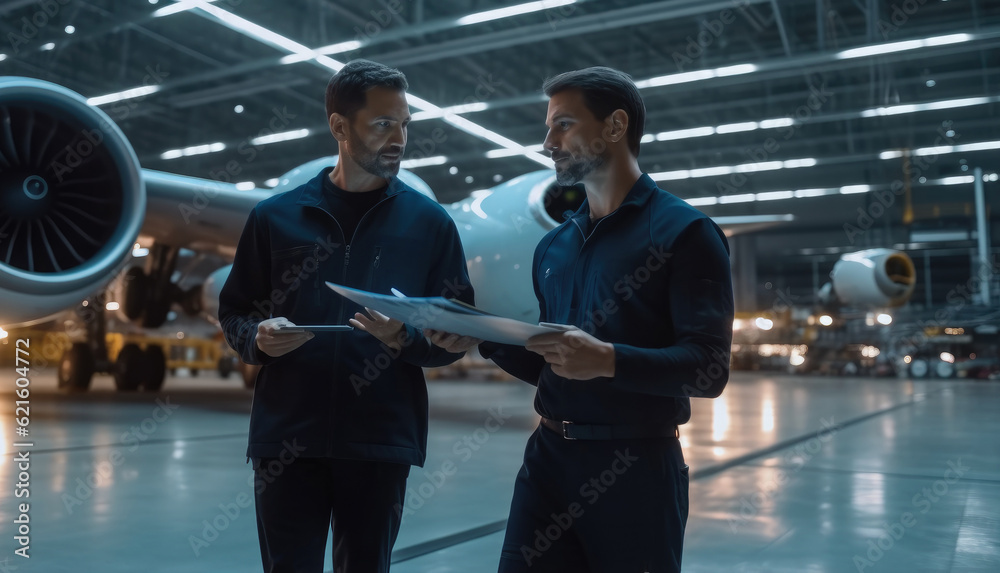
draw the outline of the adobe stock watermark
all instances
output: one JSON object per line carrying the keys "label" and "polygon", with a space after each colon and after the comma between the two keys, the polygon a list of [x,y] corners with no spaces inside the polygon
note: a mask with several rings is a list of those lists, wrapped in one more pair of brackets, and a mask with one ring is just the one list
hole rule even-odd
{"label": "adobe stock watermark", "polygon": [[[908,531],[918,524],[917,516],[911,511],[905,511],[900,514],[899,518],[891,523],[885,522],[881,524],[882,532],[879,536],[867,539],[867,545],[864,554],[853,554],[852,561],[858,573],[862,573],[867,569],[873,567],[882,560],[886,553],[895,547],[897,543],[903,541]],[[939,500],[950,492],[949,486],[953,485],[968,473],[972,468],[963,464],[960,457],[957,462],[947,461],[948,468],[943,473],[943,477],[933,482],[930,487],[925,487],[911,498],[911,505],[921,515],[926,515]]]}
{"label": "adobe stock watermark", "polygon": [[[397,503],[395,507],[396,514],[404,520],[408,516],[413,515],[421,508],[442,488],[449,478],[457,474],[459,470],[459,464],[450,458],[443,461],[437,470],[431,471],[426,470],[422,471],[424,479],[418,484],[407,487],[407,497],[402,505]],[[461,440],[455,442],[452,448],[452,455],[460,459],[460,463],[465,463],[489,441],[492,435],[500,429],[512,415],[502,413],[502,407],[498,406],[488,410],[488,416],[482,425],[470,434],[465,434]]]}
{"label": "adobe stock watermark", "polygon": [[541,556],[553,546],[586,512],[585,500],[587,506],[592,506],[617,483],[619,478],[627,472],[639,458],[630,454],[628,447],[624,451],[616,450],[614,458],[607,469],[600,472],[596,477],[591,475],[577,490],[582,501],[569,503],[565,512],[550,514],[551,522],[543,528],[536,528],[533,546],[521,545],[520,551],[525,563],[530,567],[533,561]]}
{"label": "adobe stock watermark", "polygon": [[992,261],[983,261],[977,266],[972,275],[965,283],[957,285],[948,292],[946,296],[947,306],[936,311],[932,319],[927,321],[917,321],[918,334],[908,338],[902,338],[898,342],[902,354],[911,354],[921,348],[923,344],[929,337],[928,332],[933,332],[945,327],[962,309],[971,304],[975,295],[981,292],[982,284],[992,280],[1000,271],[1000,254],[992,254]]}
{"label": "adobe stock watermark", "polygon": [[[61,183],[77,169],[94,159],[94,154],[104,143],[107,136],[114,133],[112,125],[103,119],[101,124],[95,128],[81,130],[78,135],[57,154],[46,168]],[[141,96],[117,103],[109,112],[117,115],[116,120],[121,121],[127,118],[131,112],[147,96]],[[158,63],[155,68],[147,65],[143,82],[144,86],[159,85],[170,73],[161,70]]]}
{"label": "adobe stock watermark", "polygon": [[877,27],[884,40],[889,40],[891,35],[909,22],[910,18],[916,14],[929,0],[905,0],[899,3],[892,3],[890,6],[890,12],[888,20],[879,17],[877,20]]}
{"label": "adobe stock watermark", "polygon": [[244,166],[253,163],[261,152],[263,144],[259,143],[259,139],[268,137],[285,130],[298,115],[290,112],[283,106],[280,110],[276,107],[272,108],[272,115],[266,127],[259,130],[256,135],[250,135],[238,144],[237,153],[246,158],[239,161],[234,159],[228,161],[221,169],[209,171],[209,180],[204,189],[198,189],[189,202],[178,203],[178,209],[186,224],[190,224],[192,219],[198,216],[205,210],[224,187],[218,183],[232,183],[236,177],[242,173]]}
{"label": "adobe stock watermark", "polygon": [[7,39],[14,53],[18,55],[23,45],[27,45],[38,36],[41,30],[48,26],[58,15],[64,6],[72,4],[72,0],[38,0],[38,9],[30,16],[23,17],[13,26],[22,25],[18,30],[20,34],[16,32],[8,32]]}
{"label": "adobe stock watermark", "polygon": [[[844,223],[843,229],[850,244],[854,245],[858,237],[863,236],[895,203],[896,198],[905,194],[907,187],[901,178],[892,181],[888,190],[871,191],[871,196],[875,198],[866,208],[857,208],[858,215],[854,223]],[[938,160],[937,154],[915,157],[907,156],[904,171],[910,179],[919,179],[924,172]],[[943,121],[937,131],[938,135],[935,140],[933,147],[952,145],[961,137],[952,130],[953,121]]]}
{"label": "adobe stock watermark", "polygon": [[829,442],[841,428],[831,419],[820,419],[822,428],[815,435],[805,442],[796,445],[789,451],[783,455],[783,461],[793,466],[789,470],[779,467],[771,479],[758,490],[749,496],[741,497],[738,503],[738,509],[729,519],[730,530],[735,534],[745,525],[757,516],[760,510],[768,501],[772,500],[791,478],[792,474],[799,472],[812,458],[822,450],[824,443]]}
{"label": "adobe stock watermark", "polygon": [[749,23],[759,32],[769,27],[774,23],[776,18],[774,14],[768,17],[762,16],[748,0],[733,0],[734,8],[721,10],[716,17],[705,19],[699,22],[699,29],[697,33],[686,37],[686,43],[683,50],[674,50],[672,54],[673,60],[679,71],[684,71],[684,67],[692,64],[703,56],[708,48],[721,38],[726,28],[737,20],[736,11],[740,12]]}
{"label": "adobe stock watermark", "polygon": [[143,419],[139,424],[131,426],[128,431],[121,434],[120,440],[123,445],[128,445],[127,449],[116,448],[111,451],[106,460],[94,464],[94,470],[82,478],[77,478],[75,482],[76,486],[72,493],[63,493],[61,497],[65,509],[68,515],[72,515],[76,506],[83,505],[83,502],[91,498],[95,489],[114,474],[114,469],[123,464],[128,454],[134,452],[160,428],[180,406],[171,404],[168,396],[162,400],[158,397],[155,401],[157,405],[149,416]]}
{"label": "adobe stock watermark", "polygon": [[[404,325],[397,335],[395,341],[398,348],[384,343],[380,344],[381,352],[371,358],[364,358],[364,367],[360,376],[356,373],[352,373],[349,378],[356,395],[360,396],[364,388],[368,387],[380,377],[406,349],[412,345],[419,337],[410,335]],[[409,317],[404,323],[415,329],[418,333],[431,324],[433,319],[446,311],[441,308],[424,305],[420,310]],[[444,280],[440,296],[444,298],[460,298],[461,294],[470,288],[469,284],[462,283],[457,276]]]}
{"label": "adobe stock watermark", "polygon": [[[471,93],[463,99],[461,105],[451,107],[458,107],[467,106],[472,107],[484,103],[494,96],[501,87],[510,87],[508,83],[503,80],[494,79],[492,72],[485,74],[479,74],[476,78],[476,84]],[[448,139],[448,135],[442,127],[436,127],[431,131],[430,135],[407,143],[407,149],[412,151],[405,158],[410,161],[424,159],[434,155],[439,145],[444,144]]]}
{"label": "adobe stock watermark", "polygon": [[[241,515],[248,508],[253,504],[254,498],[245,492],[239,492],[231,502],[218,504],[219,511],[212,518],[203,520],[201,535],[189,535],[188,542],[195,556],[200,557],[202,550],[211,546]],[[261,464],[248,478],[248,485],[252,488],[256,495],[263,493],[269,485],[284,472],[285,468],[294,463],[307,448],[297,445],[297,439],[293,439],[290,444],[287,440],[282,443],[283,448],[277,457],[268,460],[266,467],[261,459]]]}

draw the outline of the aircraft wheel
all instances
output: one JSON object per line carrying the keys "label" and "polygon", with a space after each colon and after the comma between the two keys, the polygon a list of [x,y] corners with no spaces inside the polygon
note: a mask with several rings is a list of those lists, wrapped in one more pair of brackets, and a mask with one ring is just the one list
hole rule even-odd
{"label": "aircraft wheel", "polygon": [[148,290],[148,281],[147,276],[141,267],[132,267],[127,271],[122,280],[124,292],[123,291],[122,309],[123,313],[131,320],[137,320],[141,315],[146,305],[147,294]]}
{"label": "aircraft wheel", "polygon": [[142,386],[145,391],[155,392],[160,390],[164,383],[166,375],[166,359],[164,351],[162,347],[158,345],[151,345],[144,351],[144,357],[147,367],[147,374],[143,381]]}
{"label": "aircraft wheel", "polygon": [[116,389],[119,391],[133,391],[137,389],[145,378],[147,373],[145,365],[144,354],[137,344],[130,343],[125,345],[119,353],[115,362],[113,372]]}
{"label": "aircraft wheel", "polygon": [[64,351],[60,361],[58,372],[58,388],[73,391],[88,391],[95,368],[95,359],[93,353],[88,345],[84,343],[74,343],[71,348]]}

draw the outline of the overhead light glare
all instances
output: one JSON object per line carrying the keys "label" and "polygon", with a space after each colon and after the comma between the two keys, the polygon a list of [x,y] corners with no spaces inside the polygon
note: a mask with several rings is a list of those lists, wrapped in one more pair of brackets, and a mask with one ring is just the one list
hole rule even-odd
{"label": "overhead light glare", "polygon": [[480,23],[558,7],[575,3],[577,0],[540,0],[507,7],[475,13],[456,19],[456,25],[462,26]]}

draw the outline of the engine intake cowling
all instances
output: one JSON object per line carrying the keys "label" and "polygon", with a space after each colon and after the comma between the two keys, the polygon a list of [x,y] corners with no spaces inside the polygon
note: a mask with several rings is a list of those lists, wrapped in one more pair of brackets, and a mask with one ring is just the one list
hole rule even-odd
{"label": "engine intake cowling", "polygon": [[145,215],[146,197],[136,155],[122,132],[104,112],[87,104],[84,97],[58,85],[29,78],[9,77],[0,79],[0,298],[5,302],[0,310],[0,323],[9,324],[35,320],[74,305],[106,285],[129,256]]}

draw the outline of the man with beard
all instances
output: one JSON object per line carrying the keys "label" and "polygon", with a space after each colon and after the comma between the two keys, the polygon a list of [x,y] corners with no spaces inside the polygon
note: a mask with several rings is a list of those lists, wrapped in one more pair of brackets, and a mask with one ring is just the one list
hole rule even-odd
{"label": "man with beard", "polygon": [[[630,76],[609,68],[595,67],[557,75],[543,85],[549,99],[544,146],[552,155],[559,185],[583,185],[587,198],[578,211],[542,239],[534,254],[533,278],[542,321],[574,326],[571,330],[532,337],[525,348],[482,342],[480,351],[510,373],[538,387],[534,404],[542,423],[530,437],[516,481],[499,568],[500,572],[680,572],[683,538],[688,512],[688,472],[678,439],[678,426],[691,418],[690,397],[718,397],[728,381],[733,305],[728,245],[724,234],[709,218],[659,187],[637,165],[646,109]],[[433,342],[455,353],[470,348],[476,340],[428,330]]]}
{"label": "man with beard", "polygon": [[[255,500],[261,554],[265,572],[323,572],[327,534],[333,528],[333,561],[335,572],[386,572],[402,516],[405,483],[411,465],[424,465],[427,439],[427,393],[421,367],[447,365],[462,356],[432,345],[420,330],[355,305],[324,287],[325,280],[388,295],[393,286],[412,296],[447,296],[474,303],[463,251],[454,223],[442,207],[396,178],[405,146],[409,115],[404,74],[374,62],[354,60],[331,78],[325,95],[329,127],[339,146],[339,160],[306,184],[260,202],[251,213],[238,245],[231,273],[220,294],[220,319],[227,341],[248,364],[263,364],[255,383],[247,457],[253,460]],[[288,329],[296,324],[343,324],[348,321],[356,328],[349,332],[297,332]]]}

